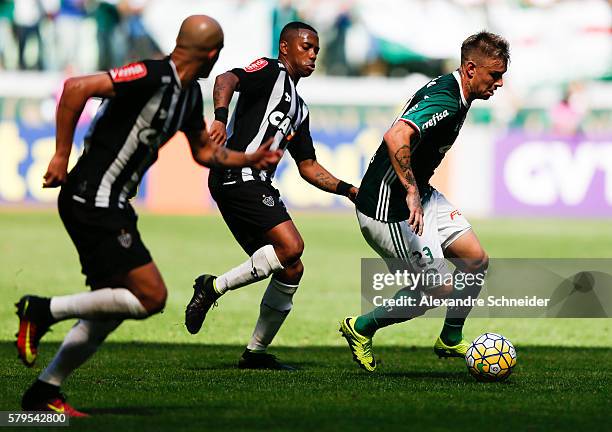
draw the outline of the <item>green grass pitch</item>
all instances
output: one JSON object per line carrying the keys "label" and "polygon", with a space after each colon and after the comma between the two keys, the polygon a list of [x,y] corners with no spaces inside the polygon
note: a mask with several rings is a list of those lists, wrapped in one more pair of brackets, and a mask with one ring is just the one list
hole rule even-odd
{"label": "green grass pitch", "polygon": [[[358,369],[336,328],[341,317],[359,312],[359,258],[376,256],[365,244],[352,215],[294,215],[305,241],[305,276],[296,295],[294,309],[270,351],[302,369],[295,373],[240,371],[234,367],[255,323],[265,282],[246,287],[221,299],[219,307],[211,312],[200,335],[190,336],[183,327],[183,310],[191,292],[192,279],[202,272],[219,273],[246,259],[219,217],[141,216],[140,230],[169,287],[170,294],[165,313],[141,322],[125,322],[94,357],[67,381],[64,388],[74,406],[94,415],[91,419],[73,420],[70,429],[127,431],[136,430],[333,430],[424,430],[601,430],[611,424],[612,321],[607,319],[468,320],[464,331],[469,339],[487,330],[503,334],[517,346],[518,365],[507,383],[479,384],[469,376],[462,360],[438,360],[430,350],[442,324],[440,319],[421,319],[382,330],[375,338],[375,352],[382,363],[372,376]],[[55,212],[0,211],[0,389],[0,410],[18,410],[21,393],[48,362],[72,322],[59,323],[44,340],[37,366],[28,370],[19,363],[12,343],[17,324],[13,304],[22,294],[60,295],[84,290],[76,253]],[[543,220],[473,220],[473,225],[490,257],[612,257],[612,232],[609,221]]]}

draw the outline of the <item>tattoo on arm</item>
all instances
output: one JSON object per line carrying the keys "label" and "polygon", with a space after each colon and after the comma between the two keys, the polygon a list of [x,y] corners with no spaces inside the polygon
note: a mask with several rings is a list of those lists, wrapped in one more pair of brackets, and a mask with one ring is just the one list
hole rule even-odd
{"label": "tattoo on arm", "polygon": [[226,90],[226,86],[224,83],[220,82],[214,86],[213,93],[213,99],[214,105],[215,107],[222,106],[223,106],[222,99],[223,96]]}
{"label": "tattoo on arm", "polygon": [[315,174],[314,179],[317,187],[324,190],[334,192],[338,182],[333,179],[327,174],[323,172],[319,172]]}
{"label": "tattoo on arm", "polygon": [[417,185],[412,171],[411,164],[411,157],[410,148],[408,145],[404,145],[398,149],[395,154],[394,157],[398,164],[403,175],[403,178],[401,178],[402,184],[408,189],[413,187],[417,189]]}
{"label": "tattoo on arm", "polygon": [[225,73],[220,75],[216,78],[215,83],[213,87],[213,100],[215,108],[224,107],[228,107],[232,98],[234,92],[238,84],[237,77],[230,72]]}
{"label": "tattoo on arm", "polygon": [[217,149],[216,149],[212,156],[210,163],[214,166],[217,167],[222,167],[224,162],[228,159],[229,155],[228,151],[225,147],[221,147]]}

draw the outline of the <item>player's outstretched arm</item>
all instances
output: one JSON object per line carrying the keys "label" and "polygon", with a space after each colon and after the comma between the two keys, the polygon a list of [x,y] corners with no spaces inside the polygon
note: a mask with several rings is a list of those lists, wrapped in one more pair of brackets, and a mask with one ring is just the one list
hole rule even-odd
{"label": "player's outstretched arm", "polygon": [[50,162],[44,177],[43,187],[56,187],[66,182],[68,162],[72,146],[76,125],[88,99],[95,96],[107,98],[114,96],[113,84],[108,74],[101,73],[94,75],[70,78],[65,81],[61,97],[57,108],[56,119],[56,151]]}
{"label": "player's outstretched arm", "polygon": [[406,200],[408,208],[410,212],[408,222],[414,232],[418,235],[422,235],[424,223],[423,216],[423,210],[421,205],[419,192],[415,178],[412,171],[411,162],[411,140],[415,133],[414,129],[410,126],[402,121],[398,121],[385,133],[384,137],[387,147],[392,165],[399,179],[407,192]]}
{"label": "player's outstretched arm", "polygon": [[352,201],[354,202],[358,192],[358,188],[350,184],[340,180],[335,177],[314,159],[307,159],[299,162],[298,165],[298,169],[301,177],[314,186],[324,191],[348,197]]}
{"label": "player's outstretched arm", "polygon": [[216,77],[213,92],[213,99],[215,110],[215,120],[211,123],[210,136],[211,141],[218,145],[223,145],[227,139],[226,128],[229,112],[229,105],[234,92],[239,84],[239,79],[233,72],[227,72]]}
{"label": "player's outstretched arm", "polygon": [[226,147],[216,144],[211,140],[205,128],[200,132],[187,135],[193,157],[196,162],[201,165],[209,168],[216,167],[230,168],[251,167],[262,170],[268,169],[278,164],[283,154],[282,150],[270,151],[270,147],[272,143],[272,139],[270,139],[264,144],[259,147],[256,152],[248,154],[227,149]]}

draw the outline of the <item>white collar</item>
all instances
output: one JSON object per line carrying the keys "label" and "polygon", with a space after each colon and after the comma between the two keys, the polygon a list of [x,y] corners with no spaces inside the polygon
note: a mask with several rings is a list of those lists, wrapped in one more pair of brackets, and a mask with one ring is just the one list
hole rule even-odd
{"label": "white collar", "polygon": [[460,95],[461,99],[462,102],[465,107],[469,107],[469,105],[466,100],[464,94],[462,86],[461,78],[460,74],[458,70],[455,70],[452,74],[455,78],[458,83],[460,91]]}
{"label": "white collar", "polygon": [[174,75],[180,89],[181,88],[182,90],[182,84],[175,65],[171,58],[169,58],[169,62],[172,70],[173,70]]}

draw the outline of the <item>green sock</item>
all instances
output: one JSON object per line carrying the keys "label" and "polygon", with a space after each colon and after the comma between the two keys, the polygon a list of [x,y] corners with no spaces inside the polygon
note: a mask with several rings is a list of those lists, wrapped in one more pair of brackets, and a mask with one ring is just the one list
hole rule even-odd
{"label": "green sock", "polygon": [[[448,307],[446,316],[440,337],[445,344],[451,346],[456,345],[463,340],[463,328],[466,318],[471,310],[471,307]],[[454,287],[450,298],[456,299],[477,298],[483,285],[481,284],[476,277],[474,283],[464,285],[463,289],[460,290]],[[460,270],[456,269],[454,273],[454,280],[460,280],[456,277],[462,273]]]}
{"label": "green sock", "polygon": [[465,320],[464,318],[446,318],[441,332],[440,337],[445,344],[451,346],[457,345],[463,339],[463,335],[462,331]]}
{"label": "green sock", "polygon": [[380,327],[376,317],[377,308],[366,314],[360,316],[356,319],[354,327],[356,331],[360,334],[364,336],[372,337],[375,333]]}
{"label": "green sock", "polygon": [[[405,308],[397,307],[388,309],[384,307],[380,306],[374,309],[370,312],[357,317],[355,324],[355,330],[362,335],[372,337],[378,329],[394,324],[404,322],[414,317],[422,315],[425,311],[415,306]],[[403,296],[416,299],[417,305],[420,298],[420,291],[407,288],[403,288],[396,293],[393,298],[397,299]]]}

